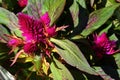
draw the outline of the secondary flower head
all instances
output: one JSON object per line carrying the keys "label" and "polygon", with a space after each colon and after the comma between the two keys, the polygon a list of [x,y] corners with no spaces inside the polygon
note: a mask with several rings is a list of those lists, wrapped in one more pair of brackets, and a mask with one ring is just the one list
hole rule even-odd
{"label": "secondary flower head", "polygon": [[[20,29],[22,32],[22,34],[25,38],[24,42],[25,40],[24,51],[27,53],[32,53],[38,50],[38,48],[42,49],[41,48],[45,50],[41,50],[47,52],[48,52],[48,49],[49,47],[53,48],[54,47],[50,45],[53,43],[50,43],[49,38],[55,36],[56,34],[56,27],[54,26],[50,26],[50,19],[48,13],[46,12],[45,14],[40,17],[40,19],[36,19],[33,17],[26,14],[20,13],[19,12],[18,17],[20,28]],[[42,44],[42,48],[41,46]],[[45,51],[46,49],[47,51]]]}
{"label": "secondary flower head", "polygon": [[16,47],[23,44],[22,40],[19,38],[15,36],[4,34],[8,39],[7,41],[7,45],[10,47]]}
{"label": "secondary flower head", "polygon": [[22,39],[19,38],[15,36],[4,34],[7,38],[8,36],[8,40],[7,43],[8,47],[12,47],[12,50],[8,53],[10,54],[14,51],[16,47],[21,46],[23,43]]}
{"label": "secondary flower head", "polygon": [[115,47],[116,49],[116,41],[112,40],[109,40],[109,39],[106,34],[107,33],[102,33],[100,36],[96,35],[94,37],[94,42],[93,40],[94,43],[93,48],[96,53],[96,54],[99,58],[103,58],[102,57],[104,54],[111,55],[115,53],[116,52]]}
{"label": "secondary flower head", "polygon": [[8,46],[18,46],[19,45],[21,41],[19,39],[15,38],[11,39],[10,39],[8,43]]}
{"label": "secondary flower head", "polygon": [[18,3],[20,7],[24,7],[28,4],[28,0],[18,0]]}

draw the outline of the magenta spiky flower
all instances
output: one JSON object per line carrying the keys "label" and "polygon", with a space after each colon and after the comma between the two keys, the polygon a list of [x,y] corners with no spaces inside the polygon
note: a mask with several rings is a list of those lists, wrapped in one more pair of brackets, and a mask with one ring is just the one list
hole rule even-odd
{"label": "magenta spiky flower", "polygon": [[28,0],[18,0],[18,3],[20,7],[24,7],[28,4]]}
{"label": "magenta spiky flower", "polygon": [[33,53],[37,51],[38,49],[37,44],[33,43],[29,42],[31,43],[27,43],[23,46],[25,47],[23,48],[26,53]]}
{"label": "magenta spiky flower", "polygon": [[7,45],[10,47],[16,47],[22,44],[23,44],[23,43],[22,39],[19,38],[15,36],[4,34],[7,38],[8,36],[8,40]]}
{"label": "magenta spiky flower", "polygon": [[[42,52],[43,51],[47,52],[47,55],[49,51],[48,50],[49,47],[54,47],[52,46],[51,45],[51,44],[49,40],[49,38],[55,36],[56,34],[56,28],[57,27],[53,26],[54,27],[50,26],[50,19],[48,13],[46,13],[43,15],[42,15],[40,19],[36,19],[33,17],[26,14],[20,13],[18,14],[19,26],[20,24],[20,29],[22,32],[22,34],[25,38],[24,42],[25,40],[24,51],[27,53],[32,53],[36,51],[40,48],[40,49],[43,48]],[[42,44],[42,48],[41,46]]]}
{"label": "magenta spiky flower", "polygon": [[19,13],[18,16],[20,28],[21,32],[22,30],[22,34],[25,38],[25,41],[28,42],[33,42],[31,41],[39,42],[43,41],[45,36],[44,35],[43,30],[43,26],[41,21],[40,20],[36,20],[32,17],[22,13]]}
{"label": "magenta spiky flower", "polygon": [[10,54],[14,51],[16,47],[21,46],[23,44],[23,40],[22,39],[15,36],[4,34],[7,38],[8,36],[7,46],[12,48],[12,50],[8,53]]}
{"label": "magenta spiky flower", "polygon": [[93,48],[99,58],[102,58],[103,54],[111,55],[115,53],[116,52],[115,47],[116,49],[116,41],[112,40],[109,40],[106,34],[107,33],[102,33],[100,36],[96,35],[94,37],[94,43]]}
{"label": "magenta spiky flower", "polygon": [[19,40],[18,40],[14,38],[10,40],[9,39],[8,46],[14,46],[12,45],[17,46],[19,45]]}

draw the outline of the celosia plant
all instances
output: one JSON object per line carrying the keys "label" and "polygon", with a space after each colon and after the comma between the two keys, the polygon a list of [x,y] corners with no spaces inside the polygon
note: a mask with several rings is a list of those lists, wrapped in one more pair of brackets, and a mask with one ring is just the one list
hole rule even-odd
{"label": "celosia plant", "polygon": [[[24,53],[25,52],[27,54],[34,55],[32,54],[37,55],[34,53],[38,52],[36,53],[40,52],[38,53],[41,54],[43,57],[45,54],[50,57],[50,54],[54,48],[54,45],[51,43],[50,38],[55,36],[57,33],[57,29],[59,29],[59,30],[67,27],[68,26],[63,26],[59,28],[56,28],[55,24],[54,26],[50,26],[50,19],[48,13],[46,12],[45,14],[40,17],[40,19],[36,19],[32,16],[30,16],[26,14],[22,13],[18,13],[18,22],[19,28],[22,32],[22,36],[25,38],[19,38],[16,36],[10,36],[10,40],[8,42],[8,46],[13,48],[12,49],[9,53],[12,53],[15,49],[15,48],[20,46],[21,47],[22,45],[23,49],[20,50],[17,54],[11,65],[12,66],[16,61],[20,54]],[[7,35],[6,33],[5,35]]]}
{"label": "celosia plant", "polygon": [[[41,16],[39,20],[35,20],[34,17],[32,17],[22,13],[19,13],[18,16],[19,23],[18,24],[20,25],[20,29],[22,32],[22,34],[25,38],[24,42],[23,40],[24,46],[24,51],[29,54],[32,53],[36,52],[38,49],[41,49],[41,52],[45,52],[48,56],[50,56],[49,52],[47,53],[46,53],[48,49],[48,48],[52,47],[50,48],[54,48],[53,44],[49,41],[49,38],[55,36],[56,34],[56,30],[55,26],[51,27],[53,26],[50,26],[50,19],[48,13],[45,13],[45,14]],[[42,44],[42,48],[41,46]]]}
{"label": "celosia plant", "polygon": [[[56,35],[56,28],[57,27],[53,26],[54,27],[50,26],[50,19],[48,13],[46,13],[40,17],[41,18],[37,20],[33,17],[23,13],[18,13],[18,21],[19,27],[22,32],[22,37],[23,35],[24,39],[18,38],[17,36],[13,37],[11,35],[11,39],[8,42],[8,46],[11,46],[13,48],[12,51],[16,48],[15,47],[23,46],[23,49],[25,53],[29,54],[33,54],[37,52],[38,51],[39,53],[44,55],[44,53],[50,57],[51,50],[55,47],[54,46],[49,40],[51,36],[52,37]],[[16,62],[14,61],[13,61],[12,65]],[[18,51],[19,55],[21,54]],[[23,53],[22,51],[21,53]],[[18,57],[17,55],[16,57]]]}
{"label": "celosia plant", "polygon": [[111,55],[119,51],[114,49],[116,48],[116,45],[117,47],[116,41],[112,40],[109,40],[106,34],[107,33],[102,33],[100,36],[96,35],[95,34],[94,39],[93,43],[94,41],[93,49],[98,57],[101,58],[102,58],[102,57],[104,54]]}
{"label": "celosia plant", "polygon": [[120,70],[120,60],[119,55],[120,57],[119,50],[120,42],[119,38],[120,32],[120,18],[119,13],[120,7],[119,1],[111,0],[105,0],[107,1],[99,0],[98,1],[92,0],[2,0],[0,3],[1,4],[0,11],[0,69],[0,80],[58,80],[120,80],[119,74],[120,76],[119,68]]}
{"label": "celosia plant", "polygon": [[18,3],[20,7],[24,7],[28,4],[28,0],[18,0]]}

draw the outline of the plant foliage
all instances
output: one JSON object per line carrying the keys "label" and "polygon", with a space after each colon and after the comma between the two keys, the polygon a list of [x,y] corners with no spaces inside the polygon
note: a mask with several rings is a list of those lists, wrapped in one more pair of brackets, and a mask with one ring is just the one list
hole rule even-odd
{"label": "plant foliage", "polygon": [[120,11],[120,0],[0,0],[0,80],[23,80],[21,79],[28,80],[120,80],[120,39],[120,15],[119,17]]}

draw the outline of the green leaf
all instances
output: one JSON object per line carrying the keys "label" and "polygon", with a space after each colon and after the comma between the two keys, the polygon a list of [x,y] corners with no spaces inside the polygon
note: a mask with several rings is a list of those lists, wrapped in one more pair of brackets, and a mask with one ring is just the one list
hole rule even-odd
{"label": "green leaf", "polygon": [[[105,80],[113,80],[115,79],[111,78],[111,76],[107,75],[101,67],[94,67],[99,75]],[[105,66],[106,70],[108,67]]]}
{"label": "green leaf", "polygon": [[1,7],[0,8],[0,23],[6,25],[9,29],[13,31],[18,28],[18,20],[15,14]]}
{"label": "green leaf", "polygon": [[9,34],[8,30],[4,27],[1,25],[0,26],[0,42],[7,42],[8,41],[8,37],[3,34]]}
{"label": "green leaf", "polygon": [[83,38],[83,36],[81,35],[76,35],[72,37],[71,36],[71,40],[79,40]]}
{"label": "green leaf", "polygon": [[[60,56],[69,64],[77,68],[82,71],[87,72],[87,73],[97,75],[97,74],[94,70],[94,69],[90,67],[90,66],[85,58],[82,53],[76,45],[70,41],[65,39],[66,40],[61,40],[53,39],[52,37],[51,41],[57,45],[56,48],[57,49]],[[60,47],[57,47],[58,46]]]}
{"label": "green leaf", "polygon": [[[68,26],[72,27],[70,28],[73,29],[72,32],[69,32],[73,34],[70,34],[72,37],[76,35],[77,34],[78,35],[86,25],[86,24],[88,20],[88,12],[86,8],[86,1],[84,0],[73,0],[73,4],[70,6],[69,11],[65,9],[66,11],[67,12],[63,14],[68,14],[64,17],[66,18],[70,18],[68,20],[66,19],[65,21],[63,17],[63,19],[66,23],[64,24],[72,24]],[[66,17],[67,16],[69,17]]]}
{"label": "green leaf", "polygon": [[74,0],[73,4],[70,6],[70,10],[73,21],[74,25],[74,27],[78,26],[80,17],[78,17],[82,14],[80,13],[84,13],[80,11],[80,6],[85,9],[86,9],[86,7],[85,0]]}
{"label": "green leaf", "polygon": [[15,31],[11,31],[11,33],[16,35],[17,36],[22,38],[23,36],[22,35],[22,31],[18,28],[18,29],[13,30]]}
{"label": "green leaf", "polygon": [[[70,6],[70,10],[74,24],[75,28],[78,24],[79,22],[79,4],[78,0],[74,0],[74,1],[71,7]],[[86,1],[80,0],[84,2]]]}
{"label": "green leaf", "polygon": [[48,12],[51,20],[51,24],[50,22],[51,25],[55,22],[62,12],[64,8],[66,0],[29,0],[28,5],[26,8],[28,13],[28,14],[32,15],[36,18],[40,18],[40,16],[41,16],[46,12]]}
{"label": "green leaf", "polygon": [[[17,16],[13,13],[1,7],[0,8],[0,24],[4,24],[5,25],[10,29],[12,34],[16,34],[17,36],[21,37],[22,32],[19,30],[18,20]],[[2,27],[0,30],[4,30]]]}
{"label": "green leaf", "polygon": [[116,1],[114,0],[107,0],[112,4],[116,4]]}
{"label": "green leaf", "polygon": [[[120,21],[120,16],[117,16],[119,12],[120,11],[116,11],[116,14],[114,15],[116,15],[118,20],[114,20],[113,23],[114,27],[115,26],[114,30],[118,30],[119,32],[120,28],[120,26],[119,19]],[[120,10],[119,8],[118,10]]]}
{"label": "green leaf", "polygon": [[117,72],[120,78],[120,69],[117,69]]}
{"label": "green leaf", "polygon": [[6,69],[1,66],[0,67],[0,79],[3,80],[15,80],[15,79],[12,74],[9,73]]}
{"label": "green leaf", "polygon": [[9,55],[8,54],[10,50],[7,45],[6,43],[0,43],[0,65],[2,62],[3,61],[5,60],[9,57],[11,56]]}
{"label": "green leaf", "polygon": [[[72,74],[72,75],[74,78],[74,80],[89,80],[85,74],[78,70],[74,68],[70,68],[69,70]],[[92,79],[91,78],[91,80],[92,80]]]}
{"label": "green leaf", "polygon": [[102,9],[98,10],[95,11],[90,14],[89,19],[87,26],[82,32],[81,34],[84,36],[86,36],[90,34],[101,26],[111,17],[115,10],[119,5],[120,4],[115,4],[117,5],[113,5]]}
{"label": "green leaf", "polygon": [[118,41],[118,39],[116,35],[114,34],[113,34],[108,38],[111,40]]}
{"label": "green leaf", "polygon": [[34,68],[39,72],[41,65],[41,57],[36,55],[33,60]]}
{"label": "green leaf", "polygon": [[53,79],[56,80],[74,80],[74,79],[68,69],[62,64],[57,60],[54,58],[53,57],[54,62],[51,63],[50,68],[52,72],[53,76]]}
{"label": "green leaf", "polygon": [[42,16],[41,11],[43,3],[44,0],[28,0],[28,4],[24,10],[22,11],[25,12],[27,11],[28,14],[34,16],[36,18],[40,18],[41,14]]}
{"label": "green leaf", "polygon": [[58,18],[61,14],[64,8],[66,1],[67,0],[51,0],[47,1],[49,0],[45,0],[45,7],[46,7],[48,12],[50,16],[51,22],[50,24],[52,25]]}
{"label": "green leaf", "polygon": [[108,33],[109,29],[112,27],[112,23],[111,23],[99,33],[99,35],[105,32]]}
{"label": "green leaf", "polygon": [[120,70],[120,53],[113,55],[115,59],[115,61],[117,65],[117,66]]}
{"label": "green leaf", "polygon": [[74,0],[79,3],[81,4],[79,5],[86,9],[86,1],[84,0]]}

